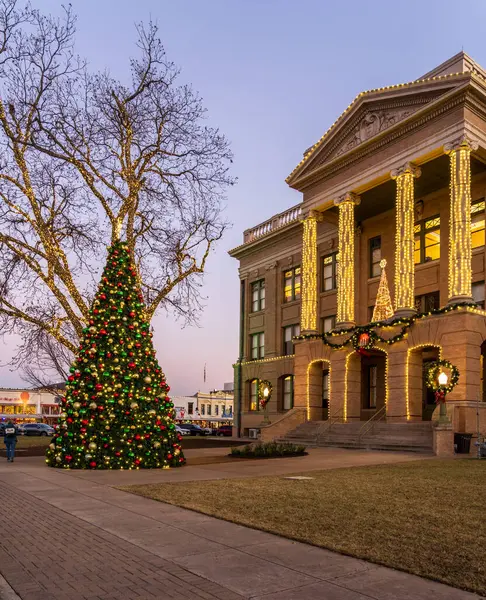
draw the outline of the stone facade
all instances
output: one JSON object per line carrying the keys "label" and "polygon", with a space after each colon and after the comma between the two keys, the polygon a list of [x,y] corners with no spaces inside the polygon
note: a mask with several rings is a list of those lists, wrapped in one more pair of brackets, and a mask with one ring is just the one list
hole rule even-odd
{"label": "stone facade", "polygon": [[[436,419],[435,405],[423,382],[426,362],[440,358],[451,361],[460,371],[459,383],[447,397],[453,431],[475,432],[478,399],[485,430],[486,416],[482,381],[486,334],[485,289],[484,199],[486,194],[486,79],[484,71],[462,52],[418,81],[361,93],[323,137],[305,153],[303,159],[287,179],[288,184],[302,193],[302,203],[245,232],[243,244],[229,253],[239,261],[241,285],[241,331],[240,358],[235,367],[235,425],[242,435],[262,424],[263,414],[255,400],[255,381],[268,379],[274,387],[267,414],[279,437],[302,419],[302,408],[307,419],[366,420],[379,413],[389,422],[407,422]],[[380,340],[359,353],[351,343],[334,349],[318,335],[334,330],[325,339],[335,344],[344,343],[356,329],[370,322],[380,279],[379,260],[386,257],[390,294],[394,300],[395,320],[376,329],[383,341],[403,333],[401,340],[390,344]],[[443,432],[438,445],[448,444],[451,433]],[[398,321],[419,314],[412,324]]]}

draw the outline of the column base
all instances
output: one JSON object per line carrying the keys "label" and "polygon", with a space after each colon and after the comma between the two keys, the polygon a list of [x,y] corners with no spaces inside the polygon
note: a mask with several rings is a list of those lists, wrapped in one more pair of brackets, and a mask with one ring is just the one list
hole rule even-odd
{"label": "column base", "polygon": [[318,335],[319,331],[318,333],[317,329],[306,329],[301,331],[301,335]]}
{"label": "column base", "polygon": [[351,322],[340,322],[335,324],[334,330],[337,331],[348,329],[355,327],[356,324],[357,323],[349,321]]}
{"label": "column base", "polygon": [[450,298],[447,305],[450,306],[457,304],[467,303],[475,305],[476,303],[472,297],[472,296],[461,295],[457,295]]}
{"label": "column base", "polygon": [[410,308],[400,308],[395,311],[394,316],[395,319],[400,318],[407,318],[415,316],[418,312],[414,309]]}

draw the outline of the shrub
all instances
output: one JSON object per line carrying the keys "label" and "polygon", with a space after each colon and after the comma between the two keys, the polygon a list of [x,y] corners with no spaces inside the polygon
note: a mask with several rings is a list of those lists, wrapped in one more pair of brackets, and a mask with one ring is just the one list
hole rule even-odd
{"label": "shrub", "polygon": [[290,443],[285,443],[269,442],[251,444],[241,447],[231,447],[231,456],[237,457],[260,458],[280,457],[300,455],[306,454],[304,445],[297,445]]}

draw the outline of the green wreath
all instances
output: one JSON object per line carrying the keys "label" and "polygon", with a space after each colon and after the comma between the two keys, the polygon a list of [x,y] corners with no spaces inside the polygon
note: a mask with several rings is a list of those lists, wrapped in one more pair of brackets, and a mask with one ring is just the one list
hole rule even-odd
{"label": "green wreath", "polygon": [[[258,387],[258,397],[261,408],[265,408],[271,397],[273,388],[271,383],[267,380],[260,380]],[[264,392],[265,388],[268,388],[268,395],[269,396],[265,397]]]}
{"label": "green wreath", "polygon": [[[455,365],[446,360],[438,360],[429,364],[426,371],[426,385],[435,392],[450,393],[456,385],[459,379],[459,371]],[[451,375],[447,386],[438,384],[438,377],[439,373],[442,368],[450,369]]]}

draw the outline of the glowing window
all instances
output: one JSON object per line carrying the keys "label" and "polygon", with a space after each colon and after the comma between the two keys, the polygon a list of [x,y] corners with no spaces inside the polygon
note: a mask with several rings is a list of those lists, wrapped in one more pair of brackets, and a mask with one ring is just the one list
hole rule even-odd
{"label": "glowing window", "polygon": [[485,245],[485,202],[483,199],[472,204],[471,209],[471,234],[472,248],[480,247]]}
{"label": "glowing window", "polygon": [[290,302],[295,300],[299,300],[301,296],[301,267],[296,267],[284,272],[284,302]]}
{"label": "glowing window", "polygon": [[282,401],[283,410],[289,410],[293,408],[294,394],[294,384],[293,386],[294,379],[293,375],[287,375],[289,376],[284,376],[283,381],[283,403]]}
{"label": "glowing window", "polygon": [[426,263],[440,258],[440,216],[435,216],[415,224],[414,229],[414,260],[415,264]]}
{"label": "glowing window", "polygon": [[252,379],[250,382],[250,395],[249,410],[251,411],[255,411],[259,410],[258,395],[258,386],[259,382],[258,379]]}

